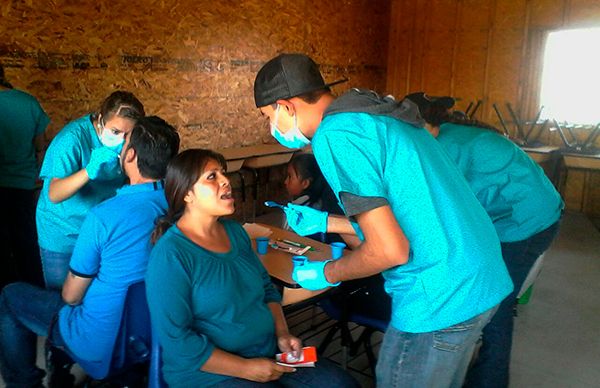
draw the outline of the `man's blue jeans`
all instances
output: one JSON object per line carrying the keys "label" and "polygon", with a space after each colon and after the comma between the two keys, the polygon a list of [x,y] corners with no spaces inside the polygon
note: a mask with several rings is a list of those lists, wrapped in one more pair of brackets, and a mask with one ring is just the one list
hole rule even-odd
{"label": "man's blue jeans", "polygon": [[[36,367],[37,336],[47,336],[56,315],[64,304],[59,291],[46,290],[26,283],[14,283],[5,287],[0,296],[0,369],[7,388],[40,387],[45,374],[43,370]],[[64,342],[58,330],[58,325],[54,325],[54,329],[49,338],[53,346],[64,347]]]}
{"label": "man's blue jeans", "polygon": [[495,307],[468,320],[450,327],[432,332],[420,333],[411,333],[399,331],[391,326],[386,331],[380,351],[376,369],[377,379],[377,386],[389,388],[402,387],[410,388],[433,387],[461,387],[477,341],[483,328],[489,321],[496,309]]}
{"label": "man's blue jeans", "polygon": [[514,322],[514,310],[517,296],[528,274],[538,257],[548,249],[558,232],[560,223],[560,219],[555,224],[525,240],[507,243],[501,243],[503,258],[514,285],[514,291],[504,299],[491,321],[483,330],[482,343],[477,360],[468,373],[465,383],[465,387],[509,387],[509,370]]}
{"label": "man's blue jeans", "polygon": [[56,290],[61,290],[65,279],[69,269],[69,266],[72,253],[66,253],[56,252],[41,248],[40,251],[43,272],[46,288]]}

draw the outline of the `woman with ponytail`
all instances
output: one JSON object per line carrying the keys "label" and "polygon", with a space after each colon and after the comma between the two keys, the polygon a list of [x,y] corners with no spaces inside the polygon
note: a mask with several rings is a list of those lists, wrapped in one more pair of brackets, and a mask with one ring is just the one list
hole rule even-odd
{"label": "woman with ponytail", "polygon": [[467,375],[465,387],[507,387],[509,383],[509,370],[513,325],[513,312],[517,296],[530,270],[540,255],[548,249],[558,231],[564,204],[560,196],[541,168],[522,150],[493,127],[449,112],[455,101],[450,97],[430,97],[420,91],[404,97],[416,104],[426,124],[426,128],[439,142],[464,175],[472,190],[491,218],[501,242],[503,258],[513,282],[514,290],[500,305],[495,315],[483,331],[483,342],[477,360]]}
{"label": "woman with ponytail", "polygon": [[163,376],[170,387],[230,386],[255,386],[250,382],[275,384],[274,379],[289,386],[320,387],[325,380],[329,386],[351,387],[357,385],[350,376],[326,361],[319,361],[318,367],[299,370],[276,364],[274,358],[276,352],[301,351],[301,340],[290,334],[280,305],[281,297],[272,284],[269,276],[254,252],[248,235],[238,223],[222,218],[235,212],[231,186],[225,174],[226,163],[223,156],[208,150],[192,149],[183,152],[172,160],[167,170],[165,184],[168,212],[157,224],[151,240],[156,244],[152,251],[146,276],[147,295],[151,316],[162,350]]}

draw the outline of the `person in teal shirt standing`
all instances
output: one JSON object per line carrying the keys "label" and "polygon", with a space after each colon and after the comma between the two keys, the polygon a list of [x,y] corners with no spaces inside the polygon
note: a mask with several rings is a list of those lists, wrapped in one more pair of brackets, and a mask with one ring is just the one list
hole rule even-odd
{"label": "person in teal shirt standing", "polygon": [[466,387],[507,387],[509,383],[509,369],[515,304],[517,295],[530,270],[539,256],[548,249],[558,231],[564,202],[540,166],[515,144],[492,127],[448,112],[455,105],[451,97],[431,97],[420,91],[404,97],[417,104],[426,124],[426,128],[436,139],[464,175],[472,190],[492,220],[501,243],[503,257],[515,287],[502,303],[491,321],[483,330],[483,342],[476,362],[467,374]]}
{"label": "person in teal shirt standing", "polygon": [[16,89],[5,79],[4,68],[0,64],[0,212],[3,218],[0,228],[0,245],[4,251],[0,254],[0,291],[6,284],[19,280],[39,285],[43,283],[35,224],[35,183],[38,173],[38,157],[44,147],[44,133],[50,121],[40,104],[32,95]]}
{"label": "person in teal shirt standing", "polygon": [[93,206],[115,195],[117,189],[122,186],[125,180],[119,165],[119,156],[124,140],[124,135],[131,131],[137,119],[144,116],[144,108],[140,101],[131,93],[117,90],[105,99],[98,112],[86,115],[67,124],[52,141],[47,151],[39,176],[43,181],[43,187],[38,203],[36,216],[39,244],[46,287],[60,289],[67,273],[68,265],[80,228],[87,213]]}
{"label": "person in teal shirt standing", "polygon": [[[364,240],[358,248],[334,261],[315,262],[307,261],[293,270],[293,277],[303,288],[318,289],[338,285],[340,281],[360,278],[383,272],[386,290],[392,299],[392,317],[381,347],[377,367],[377,385],[384,387],[460,387],[480,333],[502,299],[512,291],[512,282],[502,261],[499,241],[490,219],[473,194],[464,178],[436,141],[423,129],[416,105],[411,103],[401,104],[368,91],[353,89],[336,99],[323,79],[315,62],[304,54],[282,54],[267,62],[258,72],[254,85],[255,104],[271,124],[271,133],[284,146],[295,148],[310,144],[323,173],[347,215],[356,219]],[[318,231],[331,231],[326,212],[312,220]],[[295,219],[306,219],[303,213]]]}
{"label": "person in teal shirt standing", "polygon": [[152,251],[146,276],[147,295],[152,321],[162,350],[163,372],[164,378],[170,387],[255,387],[267,382],[267,386],[304,387],[358,387],[357,383],[349,375],[326,360],[319,360],[314,368],[293,368],[276,364],[274,357],[278,350],[284,352],[298,352],[302,347],[301,340],[290,334],[280,305],[281,297],[271,282],[269,275],[254,252],[248,235],[238,223],[220,218],[234,213],[234,202],[230,183],[225,174],[226,163],[222,155],[207,150],[193,149],[182,152],[169,165],[165,181],[165,192],[169,206],[166,216],[158,221],[153,240],[157,242]]}

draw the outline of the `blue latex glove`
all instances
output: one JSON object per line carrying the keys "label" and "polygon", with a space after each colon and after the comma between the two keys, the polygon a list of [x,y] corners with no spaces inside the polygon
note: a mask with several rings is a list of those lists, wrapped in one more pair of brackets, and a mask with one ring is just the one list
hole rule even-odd
{"label": "blue latex glove", "polygon": [[340,282],[333,284],[327,281],[324,272],[325,265],[333,260],[319,261],[312,261],[306,260],[303,264],[294,266],[292,277],[300,286],[306,289],[314,291],[330,287],[338,286]]}
{"label": "blue latex glove", "polygon": [[284,210],[286,215],[288,224],[293,231],[302,236],[311,235],[317,233],[327,233],[327,224],[328,212],[317,210],[310,207],[288,203]]}
{"label": "blue latex glove", "polygon": [[93,149],[89,163],[85,168],[89,177],[91,180],[102,179],[114,179],[118,174],[115,175],[115,172],[119,166],[118,159],[118,153],[108,147],[104,146],[99,148]]}

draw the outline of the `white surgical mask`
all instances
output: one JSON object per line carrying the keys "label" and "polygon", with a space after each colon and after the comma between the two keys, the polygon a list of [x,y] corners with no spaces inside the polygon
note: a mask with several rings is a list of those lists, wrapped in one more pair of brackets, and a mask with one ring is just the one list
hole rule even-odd
{"label": "white surgical mask", "polygon": [[309,144],[310,144],[310,140],[304,136],[298,127],[297,122],[297,117],[298,116],[294,115],[294,127],[285,133],[283,133],[277,128],[277,124],[280,105],[277,105],[274,121],[270,123],[271,133],[274,138],[282,145],[288,148],[301,148]]}
{"label": "white surgical mask", "polygon": [[111,130],[107,128],[99,121],[99,125],[101,130],[100,140],[103,145],[111,149],[120,154],[124,143],[124,133],[115,133]]}

